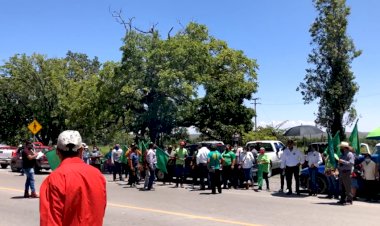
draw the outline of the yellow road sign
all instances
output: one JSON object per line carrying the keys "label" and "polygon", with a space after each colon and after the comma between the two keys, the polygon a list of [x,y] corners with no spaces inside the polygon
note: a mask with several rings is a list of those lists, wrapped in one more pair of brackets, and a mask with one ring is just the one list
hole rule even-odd
{"label": "yellow road sign", "polygon": [[28,126],[28,129],[34,134],[38,133],[42,128],[42,127],[37,120],[33,120]]}

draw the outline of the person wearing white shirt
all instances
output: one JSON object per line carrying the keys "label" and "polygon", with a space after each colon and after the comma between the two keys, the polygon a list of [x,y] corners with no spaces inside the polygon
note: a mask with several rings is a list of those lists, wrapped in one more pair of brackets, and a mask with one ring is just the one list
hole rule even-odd
{"label": "person wearing white shirt", "polygon": [[113,166],[113,181],[117,180],[116,179],[116,174],[120,175],[119,176],[119,180],[121,181],[123,180],[122,176],[122,172],[121,157],[123,150],[121,149],[119,144],[116,144],[113,150],[112,149],[111,158],[111,162]]}
{"label": "person wearing white shirt", "polygon": [[299,170],[300,172],[299,166],[304,163],[304,154],[300,153],[302,152],[295,147],[294,146],[294,141],[290,139],[287,143],[287,147],[282,154],[281,167],[283,169],[285,168],[286,179],[287,183],[288,191],[287,195],[291,195],[292,193],[292,178],[294,174],[297,195],[300,195],[299,184]]}
{"label": "person wearing white shirt", "polygon": [[196,156],[196,162],[198,167],[200,180],[200,190],[205,190],[205,183],[204,181],[206,177],[207,179],[208,174],[207,161],[210,150],[207,148],[206,144],[202,144],[202,146],[198,151],[197,155]]}
{"label": "person wearing white shirt", "polygon": [[157,162],[156,155],[155,145],[152,143],[150,143],[148,149],[146,156],[146,164],[145,177],[144,190],[151,190],[153,185],[153,182],[155,178],[155,171]]}
{"label": "person wearing white shirt", "polygon": [[364,161],[360,164],[362,165],[364,184],[364,188],[366,196],[366,201],[370,201],[375,200],[376,196],[376,180],[378,180],[379,176],[377,170],[376,164],[375,162],[371,160],[371,156],[369,153],[365,153],[364,156]]}
{"label": "person wearing white shirt", "polygon": [[244,149],[243,153],[241,155],[241,163],[240,163],[243,169],[244,175],[244,181],[243,183],[245,186],[247,190],[251,184],[252,176],[252,168],[255,160],[253,155],[251,151],[248,151]]}
{"label": "person wearing white shirt", "polygon": [[307,160],[309,169],[308,167],[310,181],[309,186],[309,196],[313,195],[314,196],[318,195],[317,194],[317,179],[318,167],[323,161],[320,153],[317,151],[312,147],[310,147],[308,151],[308,153],[306,157],[306,162]]}

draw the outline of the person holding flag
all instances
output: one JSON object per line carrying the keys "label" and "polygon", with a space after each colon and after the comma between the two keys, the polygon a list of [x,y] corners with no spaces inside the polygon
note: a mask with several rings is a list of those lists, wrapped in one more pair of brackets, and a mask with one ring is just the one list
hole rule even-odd
{"label": "person holding flag", "polygon": [[326,155],[325,162],[325,174],[327,179],[328,185],[328,195],[324,198],[332,199],[333,197],[337,199],[339,198],[339,185],[337,181],[338,174],[337,171],[337,162],[339,159],[340,154],[341,156],[340,149],[340,142],[339,131],[335,134],[334,138],[332,138],[330,133],[328,133],[328,146],[324,152],[325,157]]}

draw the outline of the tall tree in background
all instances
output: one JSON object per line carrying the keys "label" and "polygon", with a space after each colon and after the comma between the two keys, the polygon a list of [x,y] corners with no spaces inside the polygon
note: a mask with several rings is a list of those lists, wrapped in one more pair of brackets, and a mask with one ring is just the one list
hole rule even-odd
{"label": "tall tree in background", "polygon": [[253,109],[244,106],[243,101],[252,99],[252,94],[257,91],[257,77],[256,70],[258,66],[255,61],[245,56],[243,52],[229,48],[226,42],[212,38],[208,44],[209,53],[208,68],[207,72],[204,76],[202,84],[206,92],[205,96],[196,101],[193,105],[193,109],[189,120],[191,124],[197,127],[202,133],[211,135],[211,138],[229,141],[232,139],[232,135],[236,132],[241,134],[252,130],[253,126],[252,119],[255,113]]}
{"label": "tall tree in background", "polygon": [[306,70],[307,74],[297,90],[301,91],[305,104],[308,104],[315,100],[319,100],[319,104],[316,123],[327,128],[333,134],[340,130],[341,139],[345,139],[344,126],[352,123],[356,117],[356,111],[353,105],[354,97],[359,88],[357,84],[354,80],[355,78],[350,65],[354,59],[360,55],[361,51],[356,51],[353,41],[347,34],[348,17],[350,13],[350,9],[346,4],[346,0],[313,0],[315,6],[318,13],[317,17],[310,29],[312,40],[311,44],[314,48],[308,58],[308,63],[316,65]]}
{"label": "tall tree in background", "polygon": [[[5,126],[6,131],[12,130],[12,133],[1,133],[6,137],[1,137],[2,141],[20,142],[14,139],[25,139],[27,136],[26,126],[35,118],[44,126],[39,134],[42,141],[47,144],[51,140],[57,137],[59,133],[62,129],[64,124],[64,112],[58,107],[59,103],[59,97],[64,89],[61,85],[63,77],[64,65],[62,61],[58,59],[48,59],[44,56],[39,54],[33,54],[31,57],[24,54],[17,54],[9,59],[1,68],[1,78],[2,88],[4,85],[8,88],[0,91],[2,98],[1,102],[5,103],[6,109],[2,110],[8,117],[1,119],[1,124]],[[26,131],[22,135],[20,131]],[[15,136],[13,140],[11,135]]]}
{"label": "tall tree in background", "polygon": [[35,54],[28,56],[25,54],[17,54],[9,59],[5,64],[0,67],[0,140],[9,143],[15,144],[31,135],[26,127],[35,117],[42,126],[42,130],[37,134],[43,143],[48,144],[51,140],[54,144],[58,136],[61,131],[67,128],[80,130],[85,137],[92,137],[98,109],[98,100],[97,85],[99,78],[100,63],[95,56],[94,60],[88,59],[86,54],[73,53],[69,51],[65,58],[49,58],[40,54]]}

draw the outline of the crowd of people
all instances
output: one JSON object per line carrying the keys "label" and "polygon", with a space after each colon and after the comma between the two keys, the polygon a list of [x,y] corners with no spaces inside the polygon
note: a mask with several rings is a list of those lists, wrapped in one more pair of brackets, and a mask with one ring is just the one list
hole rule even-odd
{"label": "crowd of people", "polygon": [[[174,187],[184,187],[185,177],[192,177],[192,188],[198,185],[200,190],[210,189],[213,194],[222,193],[222,189],[239,188],[248,189],[252,187],[258,191],[262,190],[265,182],[265,189],[270,191],[269,174],[271,166],[271,159],[265,152],[265,148],[261,147],[257,150],[236,146],[226,145],[225,150],[221,151],[216,144],[212,145],[204,144],[199,146],[192,156],[186,148],[186,143],[182,141],[178,147],[168,146],[165,151],[169,158],[167,165],[167,171],[162,183],[175,183]],[[321,164],[325,164],[325,173],[328,184],[328,195],[324,198],[339,199],[339,204],[346,205],[351,204],[355,197],[358,186],[358,176],[364,180],[364,188],[367,200],[374,201],[376,195],[375,184],[379,177],[378,166],[371,160],[369,152],[365,154],[365,160],[359,164],[352,148],[347,142],[341,142],[340,147],[342,156],[334,155],[336,162],[332,163],[329,157],[311,147],[305,154],[296,147],[294,140],[289,140],[285,149],[276,151],[281,161],[280,173],[281,183],[281,189],[277,192],[292,195],[294,190],[296,195],[300,195],[300,170],[303,166],[307,166],[309,175],[308,192],[310,196],[318,196],[318,168]],[[144,156],[133,142],[128,150],[122,150],[118,144],[108,153],[112,174],[115,182],[118,174],[119,180],[123,180],[123,173],[130,186],[135,186],[144,178],[144,190],[152,190],[155,179],[157,165],[156,152],[156,145],[151,143]],[[293,181],[295,185],[293,191]]]}
{"label": "crowd of people", "polygon": [[[90,153],[87,145],[83,143],[79,132],[69,130],[61,133],[58,138],[56,152],[61,162],[58,168],[51,173],[44,181],[40,189],[40,205],[41,225],[77,225],[84,221],[91,225],[102,225],[106,204],[106,184],[105,179],[101,172],[100,162],[101,152],[95,145]],[[257,191],[262,190],[265,180],[266,190],[271,190],[268,175],[272,162],[262,146],[258,150],[226,145],[226,149],[222,151],[215,145],[209,146],[203,143],[190,157],[189,152],[185,147],[186,143],[182,141],[177,149],[169,146],[165,152],[169,160],[167,164],[168,171],[164,178],[163,183],[175,183],[175,187],[183,187],[186,175],[186,163],[189,157],[193,181],[192,187],[199,184],[199,190],[211,189],[211,194],[222,193],[222,189],[239,188],[249,189],[249,187],[254,185],[254,167],[257,180]],[[364,188],[367,200],[374,200],[378,191],[374,189],[379,179],[378,165],[372,160],[369,153],[364,153],[364,161],[359,162],[348,142],[343,142],[339,145],[341,152],[339,157],[336,153],[333,157],[325,156],[311,148],[306,155],[297,149],[293,140],[288,140],[286,150],[279,150],[277,154],[281,161],[281,188],[279,192],[284,192],[284,183],[286,179],[287,195],[293,195],[292,182],[294,177],[296,194],[300,195],[299,173],[302,165],[307,162],[310,180],[309,185],[309,195],[318,195],[317,175],[319,166],[323,161],[325,165],[325,173],[328,183],[328,194],[326,198],[339,198],[338,204],[345,205],[352,205],[360,177],[364,180]],[[118,143],[106,155],[109,161],[113,175],[113,182],[118,178],[123,182],[123,173],[130,186],[135,186],[145,177],[143,190],[153,190],[157,165],[156,144],[150,143],[147,149],[143,154],[133,142],[127,150],[122,150]],[[31,143],[27,141],[22,155],[23,163],[23,170],[26,175],[24,198],[38,198],[34,183],[34,167],[37,156]],[[91,208],[91,213],[84,211]]]}

